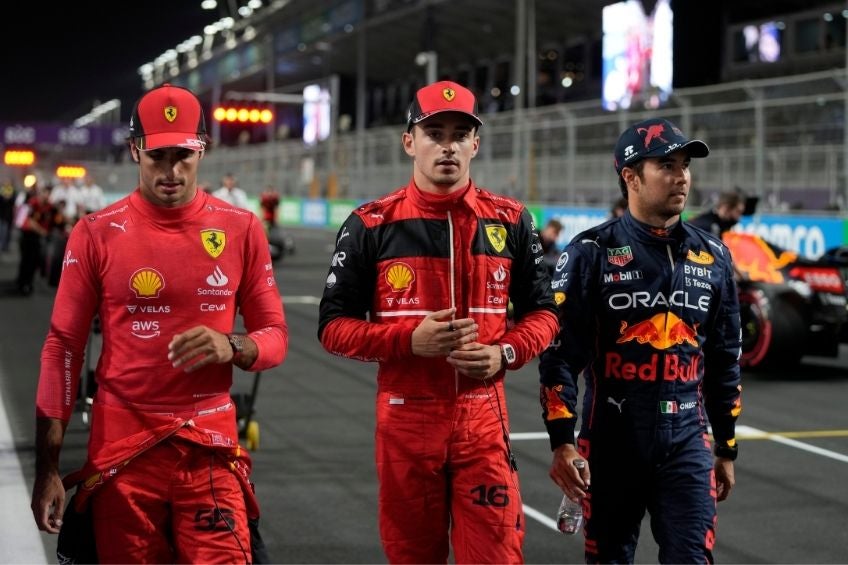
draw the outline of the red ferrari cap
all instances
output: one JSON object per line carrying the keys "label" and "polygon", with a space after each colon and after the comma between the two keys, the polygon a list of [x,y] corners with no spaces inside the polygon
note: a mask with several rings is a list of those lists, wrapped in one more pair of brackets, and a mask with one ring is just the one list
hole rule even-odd
{"label": "red ferrari cap", "polygon": [[467,115],[474,121],[477,127],[482,126],[482,122],[478,115],[478,106],[474,94],[468,89],[452,81],[440,81],[428,85],[418,90],[408,110],[408,129],[425,119],[433,115],[444,112],[459,112]]}
{"label": "red ferrari cap", "polygon": [[130,137],[134,139],[139,150],[150,150],[166,147],[179,147],[200,150],[204,149],[206,132],[204,116],[201,104],[197,97],[188,89],[171,85],[166,83],[145,93],[135,105],[130,123]]}

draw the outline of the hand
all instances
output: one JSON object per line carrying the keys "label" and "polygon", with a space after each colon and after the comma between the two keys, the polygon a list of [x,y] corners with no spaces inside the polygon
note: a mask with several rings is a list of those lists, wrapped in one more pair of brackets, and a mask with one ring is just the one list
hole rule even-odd
{"label": "hand", "polygon": [[450,352],[476,340],[478,336],[478,327],[475,321],[470,318],[451,320],[456,311],[455,307],[431,313],[426,316],[413,331],[411,340],[412,354],[424,357],[448,356]]}
{"label": "hand", "polygon": [[[588,462],[579,455],[574,445],[565,443],[554,450],[552,464],[549,474],[551,478],[569,498],[575,502],[586,495],[590,486],[591,473]],[[575,461],[584,461],[584,466],[581,470],[574,465]]]}
{"label": "hand", "polygon": [[175,368],[185,365],[184,372],[189,373],[214,363],[225,363],[231,361],[233,354],[232,348],[226,335],[205,326],[197,326],[174,336],[168,346],[169,351],[168,358]]}
{"label": "hand", "polygon": [[716,485],[717,501],[723,501],[729,496],[730,492],[735,484],[735,477],[734,462],[728,459],[716,456],[714,466]]}
{"label": "hand", "polygon": [[54,534],[58,534],[62,524],[65,502],[66,493],[57,470],[50,471],[37,473],[33,488],[31,503],[31,508],[34,518],[39,530]]}
{"label": "hand", "polygon": [[447,360],[459,373],[472,378],[483,380],[495,375],[501,369],[503,364],[501,347],[497,345],[486,345],[476,342],[472,342],[450,352]]}

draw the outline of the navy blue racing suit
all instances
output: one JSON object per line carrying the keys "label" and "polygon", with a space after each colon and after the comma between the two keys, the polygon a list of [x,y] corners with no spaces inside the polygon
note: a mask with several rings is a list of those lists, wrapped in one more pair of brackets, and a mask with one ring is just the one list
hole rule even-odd
{"label": "navy blue racing suit", "polygon": [[718,239],[681,221],[664,231],[639,223],[628,212],[623,216],[576,235],[560,258],[551,283],[560,309],[560,335],[540,357],[541,403],[552,449],[574,441],[578,396],[578,377],[583,371],[585,383],[581,425],[577,444],[578,452],[590,462],[591,488],[584,501],[586,562],[633,562],[641,521],[647,509],[651,517],[651,529],[659,547],[659,561],[681,563],[712,561],[716,519],[716,485],[707,424],[709,420],[716,445],[735,449],[735,421],[741,409],[739,310],[730,252]]}

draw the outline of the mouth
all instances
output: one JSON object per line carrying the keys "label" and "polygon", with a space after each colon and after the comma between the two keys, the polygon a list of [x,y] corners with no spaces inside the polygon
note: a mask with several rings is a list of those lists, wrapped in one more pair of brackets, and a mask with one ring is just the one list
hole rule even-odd
{"label": "mouth", "polygon": [[445,159],[447,160],[441,160],[437,162],[437,166],[455,167],[459,166],[458,165],[457,161]]}

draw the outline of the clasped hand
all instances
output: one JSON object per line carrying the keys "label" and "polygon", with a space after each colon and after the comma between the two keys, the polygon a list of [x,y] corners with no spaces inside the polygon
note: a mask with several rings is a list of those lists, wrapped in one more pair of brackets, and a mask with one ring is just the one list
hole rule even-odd
{"label": "clasped hand", "polygon": [[472,318],[452,319],[457,309],[451,308],[431,313],[426,316],[412,333],[412,354],[424,357],[434,357],[445,356],[449,364],[453,365],[458,372],[472,378],[483,379],[493,376],[501,367],[501,352],[499,346],[477,343],[479,326]]}

